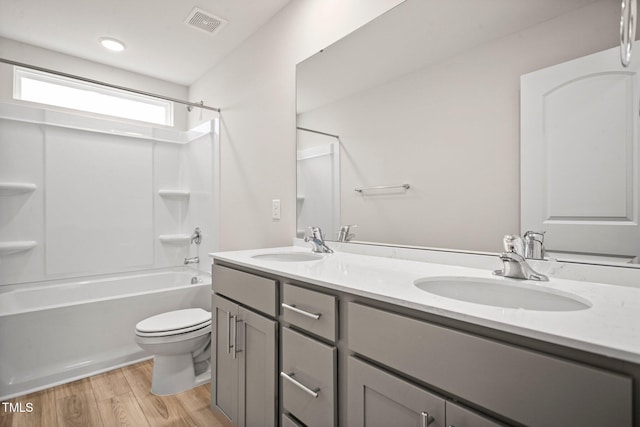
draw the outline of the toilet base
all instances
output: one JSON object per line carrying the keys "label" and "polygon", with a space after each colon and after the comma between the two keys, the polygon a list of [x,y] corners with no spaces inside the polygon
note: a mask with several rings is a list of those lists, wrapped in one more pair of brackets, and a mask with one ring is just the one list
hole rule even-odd
{"label": "toilet base", "polygon": [[199,375],[197,377],[194,372],[193,358],[191,353],[186,354],[172,355],[155,355],[152,378],[151,394],[162,396],[170,395],[182,392],[211,381],[211,373],[210,368]]}

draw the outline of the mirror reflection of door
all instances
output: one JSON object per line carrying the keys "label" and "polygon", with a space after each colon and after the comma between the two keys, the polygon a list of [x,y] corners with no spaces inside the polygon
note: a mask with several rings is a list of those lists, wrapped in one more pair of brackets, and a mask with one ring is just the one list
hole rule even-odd
{"label": "mirror reflection of door", "polygon": [[297,137],[298,144],[297,157],[297,237],[301,238],[308,234],[309,226],[319,226],[327,238],[335,240],[335,232],[340,228],[339,159],[339,141],[336,137],[299,129]]}
{"label": "mirror reflection of door", "polygon": [[627,68],[621,67],[619,59],[619,49],[615,48],[523,75],[521,82],[521,175],[522,195],[521,224],[523,232],[527,230],[546,230],[545,244],[549,256],[564,260],[595,262],[636,262],[640,255],[640,225],[638,221],[640,206],[640,187],[638,183],[638,167],[640,161],[638,123],[638,100],[640,96],[640,61],[635,61]]}

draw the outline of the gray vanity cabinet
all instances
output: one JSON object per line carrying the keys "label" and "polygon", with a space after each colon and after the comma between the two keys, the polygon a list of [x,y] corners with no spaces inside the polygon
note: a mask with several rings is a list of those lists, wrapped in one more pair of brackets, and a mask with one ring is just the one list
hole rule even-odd
{"label": "gray vanity cabinet", "polygon": [[395,425],[401,426],[432,427],[505,427],[503,425],[432,393],[384,370],[350,356],[348,363],[348,426],[353,427],[385,427]]}
{"label": "gray vanity cabinet", "polygon": [[445,400],[402,379],[349,356],[348,367],[348,426],[353,427],[385,427],[390,426],[445,427]]}
{"label": "gray vanity cabinet", "polygon": [[282,292],[282,319],[286,322],[314,335],[324,338],[335,343],[338,335],[337,329],[338,325],[336,313],[337,311],[337,298],[334,296],[310,290],[284,282]]}
{"label": "gray vanity cabinet", "polygon": [[337,381],[337,349],[285,327],[282,331],[282,408],[309,427],[328,427],[337,425],[337,395],[336,391]]}
{"label": "gray vanity cabinet", "polygon": [[333,427],[413,426],[418,427],[493,427],[512,425],[536,427],[601,426],[631,427],[634,423],[634,378],[638,378],[636,365],[626,365],[584,353],[468,326],[429,314],[259,271],[240,271],[246,268],[213,264],[213,295],[214,348],[212,352],[212,409],[225,417],[225,424],[236,426]]}
{"label": "gray vanity cabinet", "polygon": [[282,415],[281,423],[281,427],[301,427],[300,424],[299,424],[293,420],[288,416],[285,414]]}
{"label": "gray vanity cabinet", "polygon": [[212,371],[215,375],[215,381],[211,382],[212,404],[232,422],[237,425],[238,421],[239,374],[238,376],[239,360],[230,353],[231,329],[232,316],[237,315],[238,305],[224,298],[214,295],[212,301],[212,320],[216,331],[212,336]]}
{"label": "gray vanity cabinet", "polygon": [[452,402],[448,401],[445,402],[446,414],[446,427],[497,427],[504,426],[503,424],[499,424],[493,421]]}
{"label": "gray vanity cabinet", "polygon": [[[466,400],[527,426],[553,427],[580,426],[632,426],[632,381],[630,377],[480,337],[420,320],[355,303],[349,303],[348,344],[350,350],[458,398]],[[447,419],[447,424],[456,426]],[[459,418],[458,412],[452,412]]]}
{"label": "gray vanity cabinet", "polygon": [[257,312],[257,311],[276,313],[275,298],[277,282],[224,267],[214,265],[214,294],[212,298],[212,319],[215,326],[215,332],[212,336],[214,346],[212,350],[212,371],[216,377],[211,383],[212,401],[212,408],[216,413],[224,415],[228,424],[237,427],[265,427],[278,425],[277,385],[278,361],[277,357],[278,327],[277,321]]}

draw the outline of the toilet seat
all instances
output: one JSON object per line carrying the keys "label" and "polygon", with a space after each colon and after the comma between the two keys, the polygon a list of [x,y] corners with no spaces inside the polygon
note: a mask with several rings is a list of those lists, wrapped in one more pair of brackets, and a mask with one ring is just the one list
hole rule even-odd
{"label": "toilet seat", "polygon": [[179,335],[204,329],[210,330],[211,320],[211,313],[199,308],[179,310],[164,313],[150,317],[139,322],[136,326],[136,335],[143,337],[164,337],[168,336]]}

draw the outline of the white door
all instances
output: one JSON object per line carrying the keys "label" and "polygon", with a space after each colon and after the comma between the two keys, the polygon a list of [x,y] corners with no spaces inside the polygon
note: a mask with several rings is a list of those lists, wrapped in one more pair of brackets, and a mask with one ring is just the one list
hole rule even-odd
{"label": "white door", "polygon": [[639,152],[638,148],[639,80],[640,57],[635,57],[630,67],[624,68],[620,65],[619,49],[615,48],[521,76],[521,228],[523,233],[528,230],[545,231],[545,248],[559,259],[635,262],[640,255],[640,227],[638,223],[639,200],[638,169]]}

